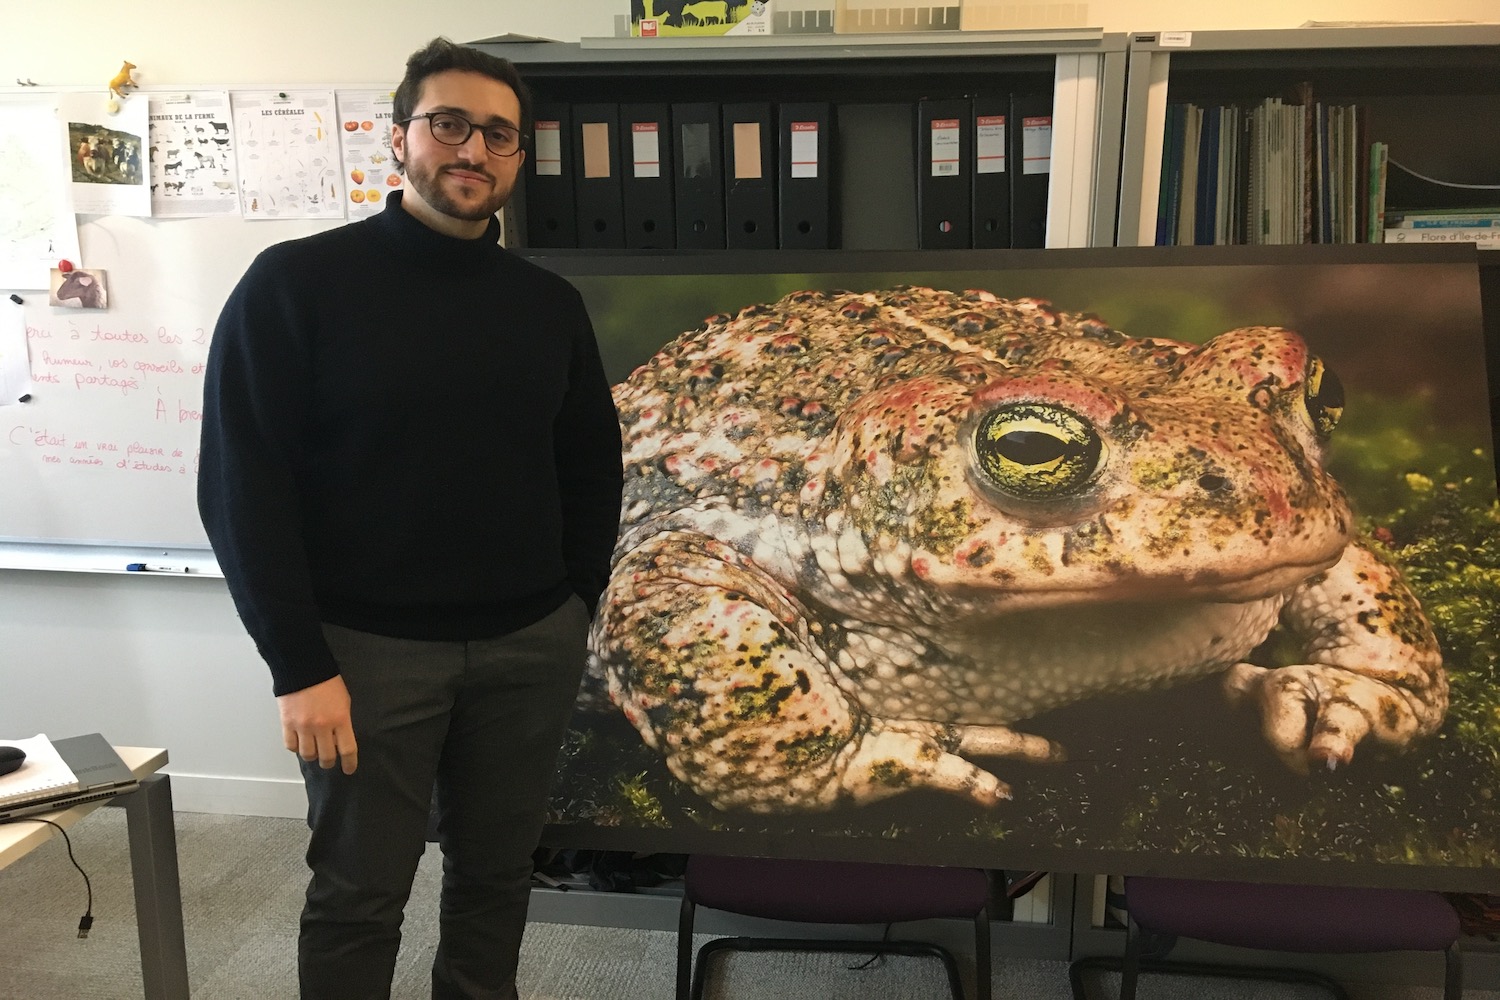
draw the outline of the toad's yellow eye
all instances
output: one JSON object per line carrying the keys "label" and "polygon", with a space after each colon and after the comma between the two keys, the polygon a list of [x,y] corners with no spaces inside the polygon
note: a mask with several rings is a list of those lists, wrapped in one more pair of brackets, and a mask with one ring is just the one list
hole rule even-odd
{"label": "toad's yellow eye", "polygon": [[1091,425],[1073,411],[1053,404],[1025,402],[1003,405],[986,414],[975,429],[973,444],[977,470],[982,481],[1003,494],[1030,501],[1049,501],[1077,496],[1098,470],[1102,448],[1100,438]]}
{"label": "toad's yellow eye", "polygon": [[1340,380],[1319,358],[1313,357],[1309,362],[1304,385],[1304,404],[1313,427],[1319,438],[1326,439],[1331,435],[1341,416],[1345,405],[1344,391]]}

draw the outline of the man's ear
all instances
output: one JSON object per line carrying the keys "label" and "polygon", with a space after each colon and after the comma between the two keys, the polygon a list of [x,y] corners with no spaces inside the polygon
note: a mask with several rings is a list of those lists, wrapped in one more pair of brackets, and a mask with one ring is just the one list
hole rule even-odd
{"label": "man's ear", "polygon": [[405,126],[393,125],[391,132],[391,147],[394,158],[398,167],[404,168],[406,160],[404,153],[405,139]]}

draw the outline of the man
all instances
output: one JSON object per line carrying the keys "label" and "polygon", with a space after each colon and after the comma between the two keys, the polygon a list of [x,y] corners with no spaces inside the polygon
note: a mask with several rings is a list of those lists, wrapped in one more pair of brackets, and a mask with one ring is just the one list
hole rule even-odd
{"label": "man", "polygon": [[214,335],[206,378],[199,508],[241,618],[271,670],[286,748],[300,754],[309,803],[311,877],[301,927],[299,962],[303,998],[388,997],[403,910],[422,850],[434,781],[444,862],[440,941],[432,972],[434,998],[510,998],[548,784],[584,665],[586,624],[605,582],[618,522],[622,478],[618,424],[586,309],[570,284],[498,247],[498,219],[523,162],[528,96],[511,63],[438,38],[411,57],[394,101],[392,151],[407,180],[379,216],[263,251],[228,298]]}

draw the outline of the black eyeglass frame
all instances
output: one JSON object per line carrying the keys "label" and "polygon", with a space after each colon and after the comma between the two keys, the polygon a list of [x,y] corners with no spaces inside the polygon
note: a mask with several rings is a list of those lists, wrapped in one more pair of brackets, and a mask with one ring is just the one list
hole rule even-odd
{"label": "black eyeglass frame", "polygon": [[[429,126],[429,130],[435,141],[445,145],[457,147],[467,143],[476,130],[480,133],[487,151],[496,156],[514,156],[524,148],[525,137],[521,130],[513,126],[504,124],[482,125],[453,112],[436,111],[416,114],[395,124],[406,126],[417,119],[427,119]],[[439,117],[451,119],[464,123],[468,128],[462,138],[455,142],[450,142],[440,137],[436,131],[432,129],[432,119]],[[491,144],[488,129],[502,129],[515,134],[515,147],[508,152],[497,151]]]}

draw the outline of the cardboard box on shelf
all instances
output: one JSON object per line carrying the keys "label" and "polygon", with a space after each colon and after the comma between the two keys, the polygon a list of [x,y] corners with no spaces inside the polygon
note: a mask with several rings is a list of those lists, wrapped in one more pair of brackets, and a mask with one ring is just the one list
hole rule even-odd
{"label": "cardboard box on shelf", "polygon": [[774,0],[772,15],[772,33],[777,34],[797,34],[830,33],[834,31],[835,0]]}
{"label": "cardboard box on shelf", "polygon": [[894,4],[887,0],[836,0],[833,19],[835,33],[884,33],[889,32],[912,33],[935,31],[958,31],[960,24],[960,11],[958,3],[922,6]]}

